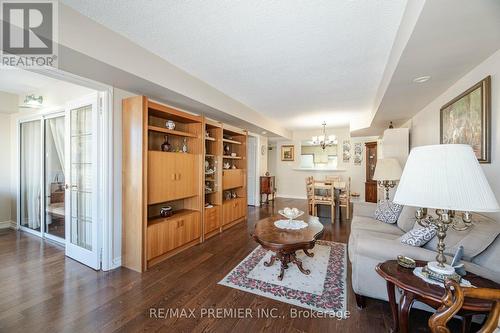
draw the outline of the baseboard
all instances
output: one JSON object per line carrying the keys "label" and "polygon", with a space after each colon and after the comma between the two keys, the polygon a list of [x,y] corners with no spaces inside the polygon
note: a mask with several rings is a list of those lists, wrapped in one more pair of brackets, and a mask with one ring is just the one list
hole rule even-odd
{"label": "baseboard", "polygon": [[290,195],[277,193],[276,196],[277,197],[281,198],[294,199],[302,199],[304,200],[308,198],[306,196],[302,196]]}
{"label": "baseboard", "polygon": [[112,261],[112,267],[110,267],[110,269],[114,269],[120,267],[121,267],[121,255],[120,257],[114,258]]}
{"label": "baseboard", "polygon": [[0,222],[0,229],[16,229],[17,225],[16,222],[12,221],[2,221],[4,222]]}

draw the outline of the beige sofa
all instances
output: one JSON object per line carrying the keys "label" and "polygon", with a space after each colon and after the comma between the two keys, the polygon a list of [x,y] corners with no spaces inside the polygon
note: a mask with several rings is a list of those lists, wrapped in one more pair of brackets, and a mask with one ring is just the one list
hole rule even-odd
{"label": "beige sofa", "polygon": [[[387,300],[386,282],[376,273],[375,268],[378,263],[393,259],[398,255],[405,255],[420,260],[434,260],[436,255],[435,249],[436,237],[423,247],[415,247],[403,244],[398,240],[404,233],[412,229],[415,223],[414,208],[404,207],[397,224],[387,224],[373,219],[376,204],[368,203],[355,203],[348,248],[349,259],[352,265],[352,286],[355,293],[358,306],[362,307],[364,296],[383,300]],[[447,246],[447,253],[451,263],[451,257],[458,246],[463,245],[465,249],[464,260],[466,270],[500,283],[500,227],[500,223],[491,220],[477,215],[473,215],[474,225],[470,230],[462,233],[451,230],[446,240]]]}

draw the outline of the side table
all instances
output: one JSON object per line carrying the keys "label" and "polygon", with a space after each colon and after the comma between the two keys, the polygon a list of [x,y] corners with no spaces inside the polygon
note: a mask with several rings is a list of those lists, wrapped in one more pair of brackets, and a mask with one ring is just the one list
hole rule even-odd
{"label": "side table", "polygon": [[[444,287],[428,283],[413,274],[413,269],[404,268],[398,265],[397,260],[390,260],[377,265],[376,270],[379,275],[387,281],[387,292],[393,319],[393,323],[392,332],[399,332],[404,333],[408,332],[409,317],[409,313],[414,301],[418,300],[436,309],[441,306],[441,300],[445,291]],[[462,308],[457,314],[463,318],[463,324],[462,331],[467,333],[470,329],[472,314],[488,313],[492,307],[492,303],[487,301],[475,299],[468,299],[466,298]],[[471,282],[475,287],[499,289],[500,285],[494,282],[468,272],[464,278]],[[396,302],[395,287],[401,288],[402,293],[399,304],[399,309]],[[426,266],[426,262],[421,261],[416,261],[418,267]]]}

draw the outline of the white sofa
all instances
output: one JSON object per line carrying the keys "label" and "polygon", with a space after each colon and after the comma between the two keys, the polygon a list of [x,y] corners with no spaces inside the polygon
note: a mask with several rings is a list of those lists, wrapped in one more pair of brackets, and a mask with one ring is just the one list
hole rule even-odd
{"label": "white sofa", "polygon": [[[436,237],[423,247],[414,247],[401,243],[399,238],[406,232],[412,229],[415,223],[414,208],[404,207],[397,224],[389,224],[378,221],[373,218],[376,204],[368,203],[355,203],[348,248],[349,259],[352,265],[352,285],[359,307],[363,306],[363,297],[365,296],[382,300],[387,300],[386,281],[376,273],[375,268],[377,264],[391,259],[396,259],[397,255],[404,255],[415,259],[429,261],[435,259],[436,254],[435,250]],[[500,228],[500,224],[492,220],[473,214],[474,225],[470,230],[460,233],[450,229],[448,236],[445,241],[447,245],[447,253],[450,263],[452,255],[460,244],[465,248],[464,262],[466,270],[494,281],[500,283]]]}

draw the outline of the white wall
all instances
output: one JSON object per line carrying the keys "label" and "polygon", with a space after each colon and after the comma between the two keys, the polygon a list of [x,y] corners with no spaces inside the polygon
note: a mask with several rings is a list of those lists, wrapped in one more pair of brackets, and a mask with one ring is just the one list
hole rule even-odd
{"label": "white wall", "polygon": [[0,113],[0,138],[1,150],[0,157],[1,155],[0,171],[0,227],[8,227],[12,219],[11,216],[11,184],[10,173],[11,167],[10,163],[11,159],[10,155],[11,144],[10,115],[8,114]]}
{"label": "white wall", "polygon": [[[481,164],[498,201],[500,198],[500,113],[500,50],[499,50],[460,79],[445,92],[420,111],[406,125],[410,127],[411,143],[412,147],[435,144],[440,144],[440,108],[445,104],[487,76],[491,75],[492,112],[491,127],[491,140],[492,144],[491,155],[491,164]],[[496,218],[500,218],[500,213],[490,214]]]}
{"label": "white wall", "polygon": [[[351,176],[351,191],[360,193],[362,199],[364,196],[365,168],[365,152],[363,143],[363,160],[361,165],[354,165],[353,156],[348,163],[344,163],[342,159],[342,144],[343,140],[350,140],[351,144],[351,154],[353,154],[354,144],[358,142],[362,142],[377,141],[378,137],[350,137],[349,127],[343,128],[334,128],[326,130],[328,135],[332,134],[336,135],[338,142],[337,149],[338,163],[338,168],[343,171],[326,171],[294,170],[300,166],[301,142],[305,140],[310,140],[313,135],[317,135],[321,129],[301,131],[293,131],[293,141],[278,141],[275,148],[268,153],[275,156],[269,156],[269,161],[271,169],[271,173],[276,176],[277,190],[277,196],[291,198],[295,198],[306,199],[305,178],[312,175],[317,178],[323,178],[327,175],[340,175],[346,180]],[[295,161],[291,162],[281,161],[281,145],[291,145],[292,143],[295,148]]]}

